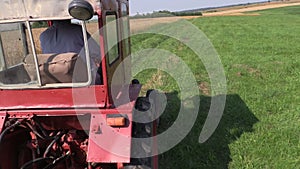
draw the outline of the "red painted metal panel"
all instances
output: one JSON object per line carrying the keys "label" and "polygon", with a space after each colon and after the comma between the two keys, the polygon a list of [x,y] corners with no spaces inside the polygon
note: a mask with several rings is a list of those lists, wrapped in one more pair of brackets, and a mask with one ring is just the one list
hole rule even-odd
{"label": "red painted metal panel", "polygon": [[4,124],[6,116],[6,112],[0,111],[0,134],[2,131],[3,126],[4,128]]}
{"label": "red painted metal panel", "polygon": [[[119,91],[116,99],[119,104],[116,108],[95,107],[105,103],[106,97],[106,91],[100,87],[95,87],[68,89],[54,89],[32,90],[5,90],[0,91],[0,96],[9,98],[5,100],[1,99],[0,106],[9,110],[3,112],[3,116],[8,115],[8,118],[29,118],[33,116],[37,116],[46,129],[53,130],[60,128],[71,128],[89,130],[89,136],[88,153],[87,162],[118,163],[128,163],[130,160],[131,147],[132,113],[141,85],[125,85],[123,89]],[[117,128],[113,128],[106,125],[106,116],[113,114],[121,114],[126,116],[128,120],[125,127]],[[80,121],[73,119],[77,116],[84,116],[88,116],[82,125]],[[80,104],[79,108],[71,108],[77,105],[78,101]],[[22,97],[27,94],[26,98]],[[104,102],[100,102],[102,98]],[[19,102],[20,106],[16,106]],[[92,101],[98,101],[95,103]],[[59,96],[59,98],[54,99]]]}
{"label": "red painted metal panel", "polygon": [[[135,103],[135,101],[139,95],[141,89],[141,85],[139,84],[135,84],[133,85],[113,86],[114,91],[111,92],[113,99],[115,108],[116,107],[118,107],[118,109],[122,109],[125,108],[126,110],[126,106],[132,106],[130,107],[134,106],[132,104],[136,104]],[[131,105],[127,103],[133,103],[131,104]]]}
{"label": "red painted metal panel", "polygon": [[[106,52],[105,43],[106,45],[104,38],[104,31],[103,27],[104,27],[102,15],[102,10],[98,9],[97,10],[98,17],[99,33],[99,41],[101,56],[102,72],[103,80],[103,84],[106,86],[108,86],[107,76],[107,72],[106,57]],[[107,96],[106,101],[107,105],[109,106],[112,104],[109,102],[109,98]]]}
{"label": "red painted metal panel", "polygon": [[[87,160],[89,162],[112,163],[129,163],[130,161],[131,152],[132,118],[132,112],[139,92],[141,88],[141,85],[125,85],[121,91],[117,95],[116,102],[118,102],[117,108],[113,109],[108,109],[100,110],[101,114],[92,114],[90,126],[89,137],[88,153]],[[127,116],[128,121],[128,125],[125,127],[117,128],[113,128],[106,125],[106,116],[108,114],[122,114]]]}
{"label": "red painted metal panel", "polygon": [[59,109],[61,110],[56,109],[34,110],[14,110],[1,113],[0,114],[0,130],[1,128],[1,117],[6,117],[4,116],[8,115],[8,118],[21,118],[25,119],[30,118],[34,116],[38,118],[40,122],[44,124],[44,128],[48,130],[68,129],[85,130],[89,130],[90,128],[90,124],[91,116],[102,114],[106,115],[117,114],[131,114],[132,112],[132,106],[128,106],[126,110],[124,109]]}
{"label": "red painted metal panel", "polygon": [[127,114],[128,118],[130,122],[129,125],[123,128],[113,128],[106,125],[106,116],[102,114],[98,115],[93,115],[91,119],[91,126],[89,136],[88,155],[87,160],[88,162],[115,163],[130,163],[131,143],[131,128],[132,114]]}
{"label": "red painted metal panel", "polygon": [[55,108],[79,108],[94,107],[98,107],[102,108],[105,107],[105,102],[107,98],[107,92],[105,86],[89,86],[91,87],[77,88],[44,89],[24,90],[0,90],[0,110],[27,109],[34,109]]}

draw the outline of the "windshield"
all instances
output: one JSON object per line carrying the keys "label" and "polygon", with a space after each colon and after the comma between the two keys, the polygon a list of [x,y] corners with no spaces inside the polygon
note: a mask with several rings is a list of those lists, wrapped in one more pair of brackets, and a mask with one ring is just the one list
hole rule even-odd
{"label": "windshield", "polygon": [[[85,33],[85,24],[81,25],[79,24],[65,25],[53,27],[56,23],[49,27],[47,22],[43,21],[35,22],[27,22],[9,23],[0,23],[0,88],[28,88],[78,86],[88,85],[88,84],[92,83],[92,76],[90,72],[92,71],[91,62],[89,56],[90,53],[86,52],[85,47],[88,47],[87,39],[89,34]],[[69,33],[73,31],[73,35]]]}

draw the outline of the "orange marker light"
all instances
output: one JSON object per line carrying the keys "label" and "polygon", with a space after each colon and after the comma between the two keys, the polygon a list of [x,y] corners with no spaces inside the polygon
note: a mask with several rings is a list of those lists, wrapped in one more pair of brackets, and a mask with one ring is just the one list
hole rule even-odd
{"label": "orange marker light", "polygon": [[126,121],[125,117],[109,117],[111,118],[107,118],[106,121],[106,122],[108,126],[117,127],[121,127],[125,126],[126,122]]}

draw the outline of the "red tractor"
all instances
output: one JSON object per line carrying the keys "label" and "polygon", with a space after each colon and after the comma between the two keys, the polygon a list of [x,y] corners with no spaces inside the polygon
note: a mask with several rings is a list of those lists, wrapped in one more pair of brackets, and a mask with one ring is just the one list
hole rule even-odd
{"label": "red tractor", "polygon": [[[130,53],[129,4],[128,0],[46,0],[5,1],[1,0],[0,25],[0,169],[84,169],[129,168],[157,168],[157,158],[152,156],[155,152],[155,140],[146,143],[132,142],[133,138],[149,138],[156,134],[156,120],[151,120],[156,110],[149,92],[146,97],[139,97],[141,86],[137,80],[131,80],[130,61]],[[71,52],[61,53],[43,53],[40,46],[39,35],[52,24],[52,20],[62,20],[70,18],[73,23],[81,26],[84,45],[80,53]],[[92,47],[89,42],[91,40],[97,42],[98,47],[98,56],[91,56]],[[148,118],[145,123],[134,121],[135,116]],[[141,158],[137,155],[138,151],[142,152]]]}

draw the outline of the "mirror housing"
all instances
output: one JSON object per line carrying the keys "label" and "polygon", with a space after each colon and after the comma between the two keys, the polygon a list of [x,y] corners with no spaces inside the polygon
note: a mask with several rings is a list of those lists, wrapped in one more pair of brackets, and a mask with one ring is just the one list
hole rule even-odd
{"label": "mirror housing", "polygon": [[84,0],[73,0],[69,5],[68,10],[69,14],[74,18],[80,20],[84,20],[84,21],[88,20],[92,18],[94,14],[94,10],[91,4],[88,2]]}

